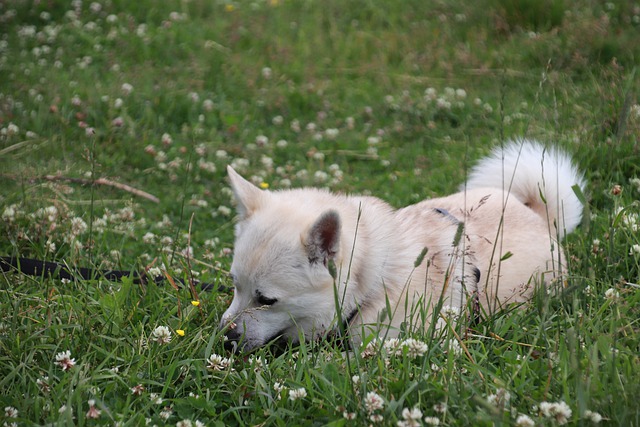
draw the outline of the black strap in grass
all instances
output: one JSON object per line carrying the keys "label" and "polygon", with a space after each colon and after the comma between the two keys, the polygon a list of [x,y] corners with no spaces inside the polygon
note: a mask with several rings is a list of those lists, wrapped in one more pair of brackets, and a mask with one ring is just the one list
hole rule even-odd
{"label": "black strap in grass", "polygon": [[[41,260],[21,257],[10,257],[4,256],[0,258],[0,271],[5,272],[16,271],[30,276],[43,277],[49,277],[74,281],[81,279],[86,280],[92,280],[102,278],[114,282],[120,281],[124,278],[131,278],[135,284],[146,284],[150,282],[157,284],[163,284],[167,279],[163,276],[158,276],[151,279],[145,274],[141,274],[135,271],[115,270],[100,270],[80,267],[72,268],[62,263],[45,261]],[[203,291],[209,291],[228,292],[228,288],[217,283],[202,283],[195,281]],[[176,278],[175,282],[185,285],[184,281]]]}

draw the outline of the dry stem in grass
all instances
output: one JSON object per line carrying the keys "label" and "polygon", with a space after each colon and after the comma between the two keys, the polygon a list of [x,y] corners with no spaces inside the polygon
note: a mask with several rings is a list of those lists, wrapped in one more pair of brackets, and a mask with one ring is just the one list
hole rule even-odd
{"label": "dry stem in grass", "polygon": [[[43,181],[56,182],[62,181],[65,182],[77,183],[81,185],[102,185],[112,187],[127,192],[156,203],[160,202],[159,198],[145,191],[138,189],[127,184],[122,183],[105,178],[100,178],[93,180],[74,177],[70,177],[59,175],[44,175],[37,177],[28,179],[29,182]],[[7,175],[2,175],[3,178],[7,178],[13,180],[19,180],[18,177]]]}

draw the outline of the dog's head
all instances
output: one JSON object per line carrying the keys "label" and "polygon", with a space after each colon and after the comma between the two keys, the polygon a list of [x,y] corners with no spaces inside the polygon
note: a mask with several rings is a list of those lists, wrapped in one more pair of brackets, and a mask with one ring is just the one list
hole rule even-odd
{"label": "dog's head", "polygon": [[331,327],[335,317],[334,279],[327,266],[339,250],[341,224],[339,214],[334,210],[318,211],[308,207],[299,191],[272,192],[261,190],[243,178],[229,167],[228,171],[232,189],[235,195],[239,219],[235,231],[236,237],[231,272],[235,287],[233,301],[222,317],[220,328],[224,329],[228,348],[237,346],[244,351],[249,351],[277,339],[296,342],[301,338],[312,339]]}

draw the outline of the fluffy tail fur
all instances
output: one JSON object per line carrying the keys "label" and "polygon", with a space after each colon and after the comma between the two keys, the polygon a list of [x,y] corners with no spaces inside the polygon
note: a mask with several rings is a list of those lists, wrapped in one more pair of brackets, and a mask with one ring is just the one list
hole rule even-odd
{"label": "fluffy tail fur", "polygon": [[536,141],[519,139],[507,142],[503,147],[496,147],[490,156],[483,159],[471,170],[466,185],[468,189],[486,187],[503,188],[551,223],[552,233],[562,236],[571,232],[578,226],[581,220],[583,207],[572,187],[577,184],[584,192],[585,184],[583,175],[572,162],[570,156],[556,147],[547,147]]}

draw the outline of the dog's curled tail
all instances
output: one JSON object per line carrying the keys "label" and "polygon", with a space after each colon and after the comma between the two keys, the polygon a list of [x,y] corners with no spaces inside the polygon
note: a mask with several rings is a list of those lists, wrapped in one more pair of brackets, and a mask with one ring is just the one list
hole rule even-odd
{"label": "dog's curled tail", "polygon": [[573,188],[576,184],[584,193],[585,183],[583,175],[573,163],[570,156],[556,147],[545,147],[541,142],[524,139],[517,139],[507,142],[501,147],[496,147],[491,154],[471,169],[466,185],[467,189],[486,187],[501,188],[535,211],[551,224],[551,232],[560,237],[572,232],[581,222],[583,207]]}

